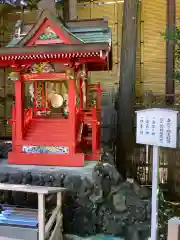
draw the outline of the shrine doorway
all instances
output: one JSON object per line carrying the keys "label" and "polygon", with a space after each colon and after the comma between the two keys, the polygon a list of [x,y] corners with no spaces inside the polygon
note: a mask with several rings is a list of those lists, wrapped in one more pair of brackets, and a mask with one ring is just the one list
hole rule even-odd
{"label": "shrine doorway", "polygon": [[56,81],[40,80],[38,81],[30,81],[24,82],[24,109],[27,109],[32,108],[33,110],[33,116],[36,117],[60,118],[68,118],[69,111],[68,108],[68,84],[67,80],[61,81]]}

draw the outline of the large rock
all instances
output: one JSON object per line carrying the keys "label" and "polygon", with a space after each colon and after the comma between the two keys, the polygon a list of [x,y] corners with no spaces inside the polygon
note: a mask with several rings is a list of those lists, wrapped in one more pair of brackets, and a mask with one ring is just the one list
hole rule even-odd
{"label": "large rock", "polygon": [[[131,230],[134,229],[134,236],[145,235],[144,240],[150,232],[147,229],[150,224],[150,197],[151,195],[149,190],[141,187],[135,182],[123,181],[115,166],[108,163],[101,163],[96,165],[92,174],[92,182],[85,179],[81,185],[79,183],[79,190],[76,186],[76,197],[72,197],[70,202],[66,201],[64,208],[65,218],[66,219],[67,214],[71,212],[71,215],[69,223],[65,220],[65,232],[82,236],[92,235],[95,233],[111,234],[117,236],[122,236]],[[130,228],[137,225],[139,227]],[[145,223],[147,227],[143,227]]]}
{"label": "large rock", "polygon": [[1,142],[0,145],[0,158],[7,158],[8,156],[8,152],[12,151],[12,143],[10,142]]}

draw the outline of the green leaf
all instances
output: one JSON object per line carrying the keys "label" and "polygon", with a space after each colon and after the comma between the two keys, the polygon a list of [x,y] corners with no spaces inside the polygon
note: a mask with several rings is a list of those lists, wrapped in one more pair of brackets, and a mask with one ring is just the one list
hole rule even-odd
{"label": "green leaf", "polygon": [[37,5],[40,0],[28,0],[28,3],[27,8],[32,11],[32,10],[37,9]]}

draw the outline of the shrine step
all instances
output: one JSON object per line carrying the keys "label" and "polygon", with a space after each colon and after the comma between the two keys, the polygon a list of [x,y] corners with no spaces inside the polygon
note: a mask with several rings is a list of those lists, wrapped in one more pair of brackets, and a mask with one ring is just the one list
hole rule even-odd
{"label": "shrine step", "polygon": [[69,126],[68,121],[64,120],[56,120],[52,121],[47,119],[45,120],[36,120],[32,121],[30,125],[27,127],[26,132],[24,139],[24,140],[31,141],[50,141],[63,140],[67,142],[70,139],[71,135],[69,134],[68,133]]}
{"label": "shrine step", "polygon": [[92,136],[88,136],[81,138],[84,140],[82,141],[89,145],[92,145]]}
{"label": "shrine step", "polygon": [[82,138],[84,139],[82,140],[88,141],[92,141],[92,136],[87,136]]}

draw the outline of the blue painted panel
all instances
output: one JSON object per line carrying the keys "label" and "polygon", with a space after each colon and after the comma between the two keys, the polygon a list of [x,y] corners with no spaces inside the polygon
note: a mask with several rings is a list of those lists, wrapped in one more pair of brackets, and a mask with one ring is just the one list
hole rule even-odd
{"label": "blue painted panel", "polygon": [[36,228],[38,224],[36,217],[31,214],[30,213],[28,217],[28,212],[24,212],[24,214],[22,210],[22,212],[14,210],[9,208],[10,209],[5,210],[0,213],[0,224],[9,225],[16,225],[29,227]]}

